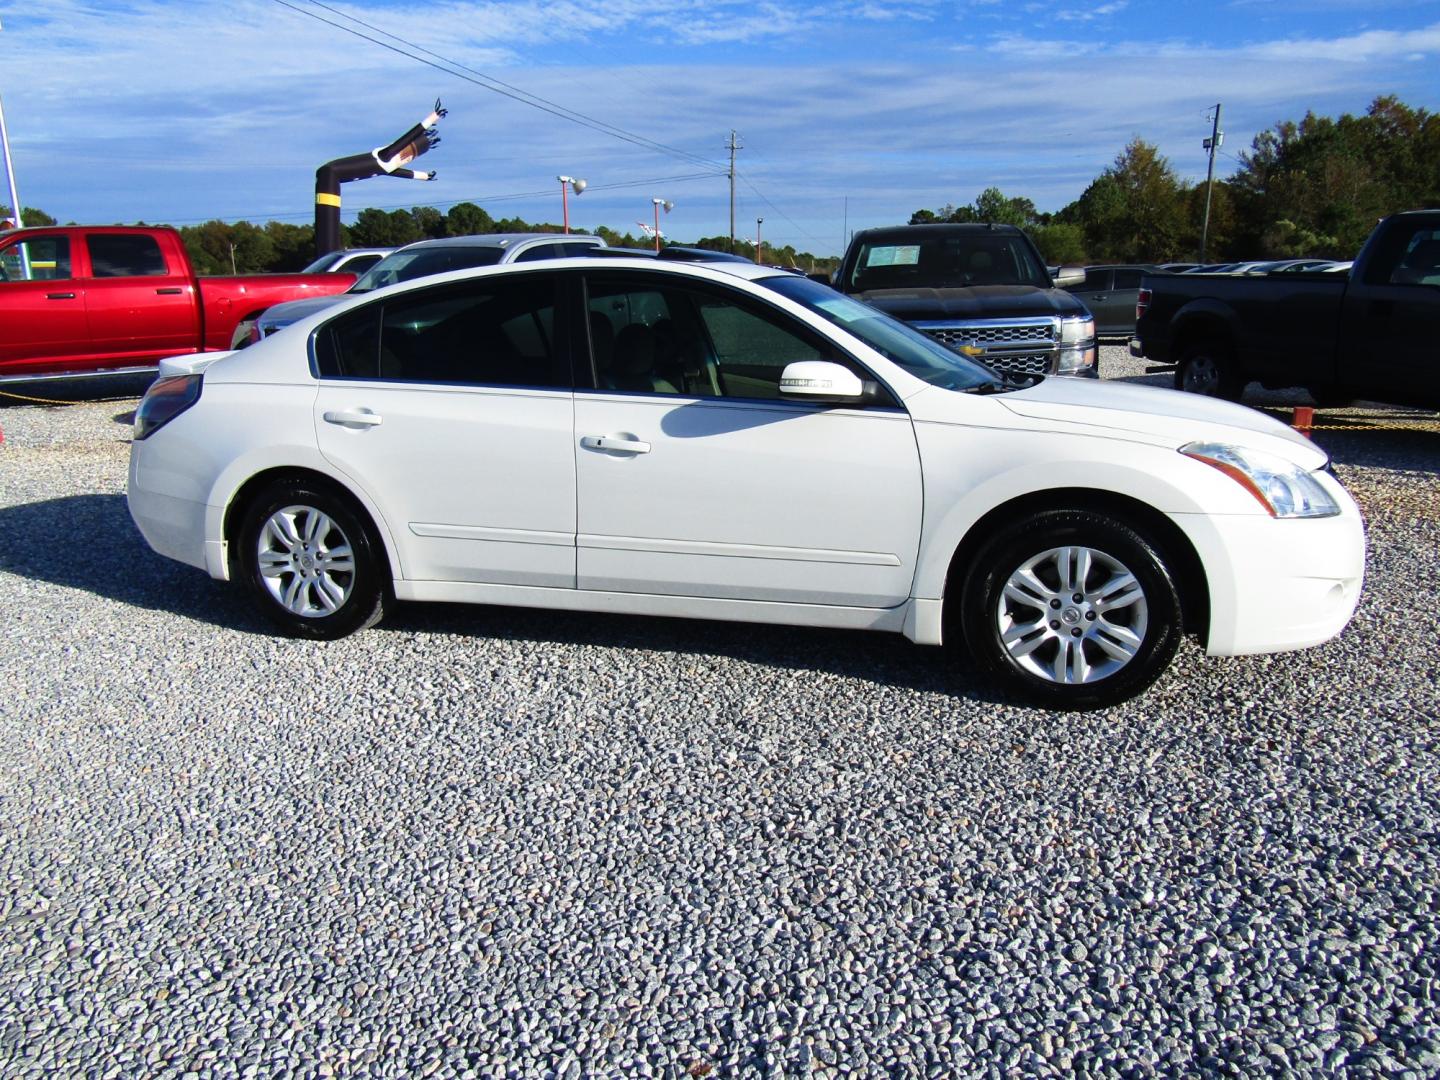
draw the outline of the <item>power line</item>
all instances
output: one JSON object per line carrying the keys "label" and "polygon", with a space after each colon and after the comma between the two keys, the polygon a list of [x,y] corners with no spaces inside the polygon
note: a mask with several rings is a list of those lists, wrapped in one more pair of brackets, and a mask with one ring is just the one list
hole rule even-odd
{"label": "power line", "polygon": [[629,143],[700,165],[720,169],[720,163],[635,133],[571,109],[483,73],[317,0],[308,0],[313,5],[401,44],[404,48],[380,39],[285,0],[273,0],[281,6],[445,73],[539,110]]}
{"label": "power line", "polygon": [[818,238],[808,232],[771,200],[744,174],[740,174],[740,178],[748,185],[763,202],[788,222],[804,237],[814,242],[823,242]]}

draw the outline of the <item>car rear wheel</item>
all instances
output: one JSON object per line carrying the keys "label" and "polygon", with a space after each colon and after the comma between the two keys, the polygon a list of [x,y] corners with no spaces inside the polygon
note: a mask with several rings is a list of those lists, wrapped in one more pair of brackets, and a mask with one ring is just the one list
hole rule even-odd
{"label": "car rear wheel", "polygon": [[1182,347],[1175,377],[1175,388],[1185,391],[1232,401],[1239,401],[1246,383],[1236,373],[1232,352],[1224,342],[1214,339],[1201,339],[1187,343]]}
{"label": "car rear wheel", "polygon": [[252,500],[242,519],[239,540],[244,583],[263,614],[290,635],[334,640],[375,624],[383,617],[390,593],[379,559],[380,545],[374,541],[368,524],[342,499],[311,484],[295,481],[271,484]]}
{"label": "car rear wheel", "polygon": [[1157,546],[1133,526],[1100,513],[1078,509],[1033,513],[1000,530],[977,554],[960,595],[960,621],[966,645],[982,670],[1033,703],[1059,709],[1095,708],[1126,700],[1148,688],[1170,663],[1182,633],[1181,604],[1174,580]]}

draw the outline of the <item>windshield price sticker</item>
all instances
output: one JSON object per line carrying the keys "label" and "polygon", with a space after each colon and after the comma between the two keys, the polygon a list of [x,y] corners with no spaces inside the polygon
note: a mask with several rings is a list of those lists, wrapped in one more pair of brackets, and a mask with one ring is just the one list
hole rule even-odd
{"label": "windshield price sticker", "polygon": [[868,250],[865,264],[867,267],[882,266],[895,266],[918,265],[921,245],[905,245],[903,246],[892,246],[874,247]]}

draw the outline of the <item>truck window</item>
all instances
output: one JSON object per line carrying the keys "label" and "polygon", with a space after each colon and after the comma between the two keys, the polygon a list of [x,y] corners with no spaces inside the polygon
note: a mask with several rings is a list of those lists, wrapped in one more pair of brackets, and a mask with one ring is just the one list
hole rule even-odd
{"label": "truck window", "polygon": [[167,268],[158,243],[154,237],[146,235],[114,234],[95,234],[85,237],[91,263],[91,276],[97,278],[167,276]]}
{"label": "truck window", "polygon": [[[45,280],[68,279],[72,277],[68,238],[60,237],[41,237],[13,244],[0,251],[0,281]],[[28,257],[29,274],[27,278],[25,269],[27,260],[22,255]]]}
{"label": "truck window", "polygon": [[1003,233],[977,232],[957,235],[906,236],[899,240],[881,236],[862,244],[851,274],[850,291],[902,288],[966,287],[980,285],[1027,285],[1048,289],[1054,285],[1023,236]]}
{"label": "truck window", "polygon": [[1440,284],[1440,229],[1420,229],[1412,236],[1398,264],[1391,274],[1389,279],[1391,284],[1420,284],[1435,285]]}

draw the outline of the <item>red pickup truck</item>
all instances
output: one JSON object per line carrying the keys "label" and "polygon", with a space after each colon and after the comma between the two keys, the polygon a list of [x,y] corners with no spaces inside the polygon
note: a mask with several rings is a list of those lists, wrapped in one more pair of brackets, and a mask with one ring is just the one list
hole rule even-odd
{"label": "red pickup truck", "polygon": [[177,231],[172,228],[66,226],[18,229],[0,233],[0,381],[49,375],[153,369],[163,357],[230,348],[237,325],[280,302],[344,292],[356,279],[350,273],[280,274],[198,278]]}

